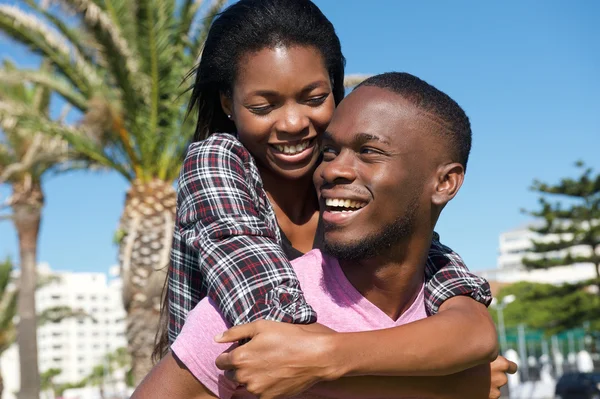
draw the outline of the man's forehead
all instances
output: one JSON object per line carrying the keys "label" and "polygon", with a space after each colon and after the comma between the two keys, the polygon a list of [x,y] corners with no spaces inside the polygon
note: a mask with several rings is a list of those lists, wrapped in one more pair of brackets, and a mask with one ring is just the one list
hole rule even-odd
{"label": "man's forehead", "polygon": [[347,96],[340,104],[336,110],[329,129],[331,133],[337,134],[338,126],[341,133],[354,134],[361,132],[381,136],[381,139],[392,139],[396,135],[416,128],[434,131],[449,128],[448,124],[436,114],[419,108],[412,102],[401,95],[390,90],[374,86],[360,86]]}

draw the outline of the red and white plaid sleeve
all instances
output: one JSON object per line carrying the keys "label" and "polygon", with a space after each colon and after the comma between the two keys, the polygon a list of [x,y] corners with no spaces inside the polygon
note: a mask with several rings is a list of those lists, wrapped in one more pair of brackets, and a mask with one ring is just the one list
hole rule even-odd
{"label": "red and white plaid sleeve", "polygon": [[204,296],[208,296],[216,303],[227,320],[234,325],[249,322],[259,318],[298,323],[308,323],[316,321],[316,313],[306,302],[295,273],[281,248],[279,231],[274,212],[262,187],[262,182],[257,168],[250,154],[236,138],[228,134],[215,134],[205,140],[190,145],[178,182],[178,199],[176,221],[169,272],[168,294],[169,298],[169,337],[172,343],[181,329],[188,313]]}

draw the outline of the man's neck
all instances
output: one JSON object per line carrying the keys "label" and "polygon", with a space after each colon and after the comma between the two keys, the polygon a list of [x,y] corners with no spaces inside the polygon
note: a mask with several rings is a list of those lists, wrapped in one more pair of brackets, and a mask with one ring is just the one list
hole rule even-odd
{"label": "man's neck", "polygon": [[407,310],[411,307],[423,284],[425,265],[431,242],[431,233],[428,238],[424,237],[419,238],[415,236],[405,242],[400,243],[389,253],[372,258],[356,261],[348,261],[340,260],[340,267],[349,281],[364,297],[383,311],[392,319],[396,320]]}

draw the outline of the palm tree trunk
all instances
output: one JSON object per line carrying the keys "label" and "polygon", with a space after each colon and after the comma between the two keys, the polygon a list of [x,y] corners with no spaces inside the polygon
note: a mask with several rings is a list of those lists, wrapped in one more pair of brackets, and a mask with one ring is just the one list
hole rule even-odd
{"label": "palm tree trunk", "polygon": [[168,268],[174,223],[176,203],[176,192],[171,184],[158,180],[147,183],[135,181],[127,194],[120,229],[122,235],[119,254],[123,284],[123,300],[127,315],[127,330],[128,348],[132,362],[132,371],[135,385],[139,384],[152,367],[151,355],[153,350],[155,337],[159,322],[161,294]]}
{"label": "palm tree trunk", "polygon": [[19,317],[17,328],[17,341],[19,350],[20,368],[20,391],[18,395],[19,399],[39,399],[40,391],[40,378],[38,366],[37,330],[35,299],[35,292],[37,280],[36,266],[37,262],[37,242],[41,220],[41,212],[43,204],[43,196],[40,184],[27,182],[13,184],[13,195],[11,203],[13,210],[13,220],[18,234],[20,255],[20,277],[17,312]]}

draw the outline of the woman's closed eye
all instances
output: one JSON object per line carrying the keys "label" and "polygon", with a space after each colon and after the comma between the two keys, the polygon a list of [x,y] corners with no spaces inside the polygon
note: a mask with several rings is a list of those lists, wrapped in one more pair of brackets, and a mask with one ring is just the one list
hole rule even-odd
{"label": "woman's closed eye", "polygon": [[306,101],[307,104],[313,106],[318,106],[324,103],[327,98],[328,98],[330,94],[329,93],[327,94],[316,96],[314,96],[310,98]]}
{"label": "woman's closed eye", "polygon": [[265,115],[269,113],[274,107],[273,105],[269,104],[265,105],[257,106],[247,106],[246,108],[251,112],[258,115]]}

